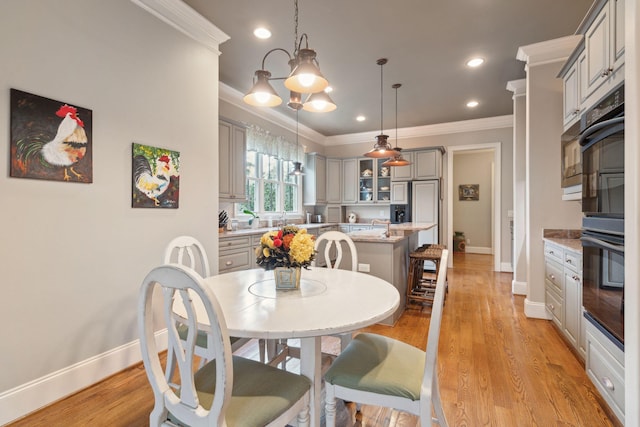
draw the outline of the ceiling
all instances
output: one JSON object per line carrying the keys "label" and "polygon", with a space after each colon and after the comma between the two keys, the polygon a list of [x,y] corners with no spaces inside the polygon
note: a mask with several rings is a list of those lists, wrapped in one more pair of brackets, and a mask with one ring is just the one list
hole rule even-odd
{"label": "ceiling", "polygon": [[[380,58],[389,58],[383,69],[383,128],[388,130],[396,127],[394,82],[403,84],[398,90],[397,127],[403,128],[512,114],[512,93],[506,90],[507,81],[525,78],[524,63],[515,59],[519,47],[574,34],[593,0],[448,0],[444,1],[404,0],[299,0],[299,35],[307,33],[310,48],[316,50],[321,71],[335,90],[330,94],[338,108],[330,113],[313,113],[300,110],[299,122],[327,137],[381,130]],[[251,88],[254,72],[260,68],[263,57],[270,49],[280,47],[292,53],[294,45],[294,0],[183,0],[231,37],[220,46],[220,81],[244,94]],[[275,52],[267,57],[265,67],[275,77],[287,76],[289,69],[285,53]],[[280,79],[271,83],[284,101],[277,110],[295,120],[295,112],[287,108],[288,92]],[[266,26],[273,34],[269,40],[258,40],[252,33],[257,26]],[[464,63],[473,56],[483,57],[486,61],[480,68],[470,69]],[[465,104],[472,99],[478,100],[479,106],[471,110]],[[363,122],[356,122],[355,117],[361,114],[368,118]]]}

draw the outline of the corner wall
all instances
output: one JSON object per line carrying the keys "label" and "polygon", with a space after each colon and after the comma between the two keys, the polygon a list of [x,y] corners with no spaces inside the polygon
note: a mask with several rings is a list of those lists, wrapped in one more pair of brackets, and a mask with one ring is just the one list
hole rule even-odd
{"label": "corner wall", "polygon": [[[0,122],[3,133],[0,144],[4,159],[0,164],[0,191],[2,195],[0,252],[3,296],[0,300],[0,313],[3,371],[0,380],[0,424],[74,391],[65,387],[83,387],[96,380],[90,375],[105,376],[139,360],[137,320],[138,289],[147,272],[161,263],[164,246],[174,235],[191,234],[203,242],[215,272],[217,268],[218,152],[218,55],[127,0],[59,0],[55,1],[5,0],[0,5],[0,55],[4,67],[0,77]],[[85,184],[9,178],[9,95],[10,87],[93,110],[93,184]],[[180,151],[180,209],[131,209],[131,147],[132,141]],[[13,398],[39,386],[39,392],[24,405]],[[64,388],[50,385],[80,365],[87,370],[57,383]],[[106,357],[122,349],[124,356]]]}

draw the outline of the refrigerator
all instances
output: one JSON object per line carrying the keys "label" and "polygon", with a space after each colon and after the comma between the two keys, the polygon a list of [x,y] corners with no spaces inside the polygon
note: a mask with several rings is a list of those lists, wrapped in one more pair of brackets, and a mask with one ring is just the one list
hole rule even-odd
{"label": "refrigerator", "polygon": [[[440,190],[440,180],[427,180],[423,181],[413,181],[411,186],[412,202],[412,222],[417,223],[427,222],[436,224],[436,226],[428,230],[419,231],[419,240],[418,245],[429,244],[436,244],[440,242],[440,231],[439,222],[441,209]],[[435,270],[435,264],[429,262],[425,262],[425,270]]]}

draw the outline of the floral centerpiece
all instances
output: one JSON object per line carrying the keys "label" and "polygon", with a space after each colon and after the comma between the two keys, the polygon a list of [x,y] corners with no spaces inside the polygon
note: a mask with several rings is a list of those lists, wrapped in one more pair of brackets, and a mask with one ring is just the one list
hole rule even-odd
{"label": "floral centerpiece", "polygon": [[[307,269],[311,264],[315,256],[315,251],[314,247],[315,239],[313,235],[308,234],[306,229],[302,229],[295,226],[290,225],[278,230],[270,231],[263,234],[260,245],[256,249],[256,261],[258,265],[266,270],[275,270],[276,288],[299,288],[300,272],[301,267]],[[295,279],[295,283],[279,283],[279,279],[288,279]]]}

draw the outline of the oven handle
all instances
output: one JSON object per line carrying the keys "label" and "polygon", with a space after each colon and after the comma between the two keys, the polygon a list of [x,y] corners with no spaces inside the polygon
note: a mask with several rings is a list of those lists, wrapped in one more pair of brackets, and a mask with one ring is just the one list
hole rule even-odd
{"label": "oven handle", "polygon": [[582,236],[581,239],[582,241],[592,243],[605,248],[619,253],[624,254],[624,245],[617,245],[589,236]]}
{"label": "oven handle", "polygon": [[584,146],[589,144],[588,138],[600,130],[606,127],[611,126],[618,124],[619,125],[612,129],[609,134],[612,134],[624,129],[624,116],[616,117],[593,125],[585,130],[583,134],[579,138],[579,142],[580,146]]}

